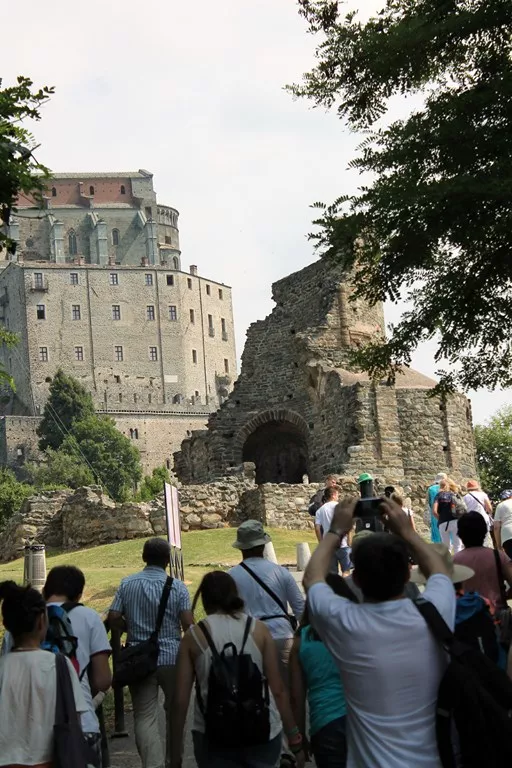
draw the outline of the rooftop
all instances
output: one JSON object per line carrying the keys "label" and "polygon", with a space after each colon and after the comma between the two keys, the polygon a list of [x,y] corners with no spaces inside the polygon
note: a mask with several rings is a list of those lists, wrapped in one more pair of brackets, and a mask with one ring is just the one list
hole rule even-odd
{"label": "rooftop", "polygon": [[51,173],[51,179],[60,180],[75,179],[79,180],[84,179],[99,179],[103,178],[107,179],[130,178],[152,178],[154,174],[144,169],[139,169],[138,171],[122,172],[85,172],[81,173],[77,172],[59,173]]}

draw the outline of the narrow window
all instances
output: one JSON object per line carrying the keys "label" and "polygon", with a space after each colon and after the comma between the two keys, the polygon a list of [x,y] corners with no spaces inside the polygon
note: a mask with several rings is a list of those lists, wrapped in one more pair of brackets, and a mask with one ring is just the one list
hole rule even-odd
{"label": "narrow window", "polygon": [[120,384],[121,382],[121,377],[118,375],[114,375],[114,381],[116,384]]}
{"label": "narrow window", "polygon": [[80,305],[72,305],[72,320],[80,320],[81,318],[81,310]]}
{"label": "narrow window", "polygon": [[57,195],[57,191],[55,187],[52,187],[51,192],[52,197],[56,197]]}
{"label": "narrow window", "polygon": [[215,336],[215,332],[213,322],[213,317],[210,313],[208,316],[208,326],[210,338]]}
{"label": "narrow window", "polygon": [[134,403],[137,403],[138,401],[138,397],[137,393],[134,393],[133,397]]}
{"label": "narrow window", "polygon": [[78,273],[73,272],[71,273],[70,274],[70,284],[73,285],[78,285],[79,283],[79,278]]}
{"label": "narrow window", "polygon": [[44,282],[43,273],[39,272],[35,272],[34,275],[34,287],[40,289],[44,287]]}
{"label": "narrow window", "polygon": [[187,279],[187,284],[189,289],[192,290],[192,279],[190,278]]}
{"label": "narrow window", "polygon": [[145,214],[147,218],[147,219],[151,220],[152,218],[152,210],[150,206],[146,206],[148,207],[145,207]]}
{"label": "narrow window", "polygon": [[121,312],[120,305],[112,305],[112,320],[117,321],[121,320]]}
{"label": "narrow window", "polygon": [[89,194],[92,196],[94,196],[95,193],[94,186],[91,185],[89,188]]}
{"label": "narrow window", "polygon": [[145,276],[145,285],[148,286],[152,286],[153,284],[153,275],[150,273],[146,273]]}
{"label": "narrow window", "polygon": [[177,307],[174,305],[170,305],[169,308],[169,318],[172,322],[177,320]]}
{"label": "narrow window", "polygon": [[75,352],[75,359],[78,361],[82,361],[84,360],[84,356],[83,347],[81,346],[75,346],[74,350]]}
{"label": "narrow window", "polygon": [[119,230],[115,227],[112,231],[112,245],[117,246],[119,245],[120,235]]}
{"label": "narrow window", "polygon": [[221,323],[222,339],[227,342],[228,337],[226,324],[226,320],[223,318],[221,318]]}
{"label": "narrow window", "polygon": [[134,439],[139,439],[138,428],[135,428],[133,431]]}
{"label": "narrow window", "polygon": [[224,369],[225,373],[229,373],[229,361],[228,359],[224,359]]}
{"label": "narrow window", "polygon": [[152,345],[149,349],[149,359],[152,361],[157,361],[158,359],[158,351],[157,347],[153,346]]}
{"label": "narrow window", "polygon": [[223,300],[223,290],[221,289],[218,290],[219,299],[222,300]]}
{"label": "narrow window", "polygon": [[147,306],[146,315],[146,319],[149,321],[154,321],[155,319],[155,309],[154,305],[149,305]]}
{"label": "narrow window", "polygon": [[126,194],[125,185],[121,185],[120,188],[120,193],[121,195],[125,195]]}
{"label": "narrow window", "polygon": [[48,362],[48,348],[46,347],[39,347],[39,360],[42,362]]}
{"label": "narrow window", "polygon": [[209,284],[207,284],[206,287],[206,293],[209,297],[211,294],[211,288]]}
{"label": "narrow window", "polygon": [[119,393],[118,397],[119,403],[122,403],[122,398],[123,400],[122,393]]}
{"label": "narrow window", "polygon": [[112,285],[117,285],[119,284],[119,280],[118,275],[117,273],[110,273],[109,276],[109,284]]}
{"label": "narrow window", "polygon": [[38,320],[45,320],[46,318],[45,309],[45,305],[37,305],[36,311],[36,315]]}
{"label": "narrow window", "polygon": [[195,311],[192,309],[190,309],[190,322],[191,324],[195,324]]}
{"label": "narrow window", "polygon": [[195,397],[196,399],[199,398],[200,394],[199,391],[196,390],[195,393]]}
{"label": "narrow window", "polygon": [[197,352],[194,348],[192,351],[192,362],[195,364],[197,364]]}
{"label": "narrow window", "polygon": [[178,271],[179,269],[179,261],[178,257],[173,257],[173,261],[174,269]]}
{"label": "narrow window", "polygon": [[167,274],[169,275],[166,275],[166,281],[168,286],[174,286],[174,277],[175,276]]}
{"label": "narrow window", "polygon": [[72,229],[68,235],[68,241],[69,255],[77,255],[78,251],[77,246],[77,238],[75,233]]}
{"label": "narrow window", "polygon": [[115,346],[114,349],[114,357],[115,361],[120,362],[124,361],[123,360],[123,347],[121,346]]}
{"label": "narrow window", "polygon": [[151,404],[152,400],[152,396],[150,392],[148,395],[148,403]]}
{"label": "narrow window", "polygon": [[170,245],[172,245],[172,239],[170,236],[166,235],[164,236],[165,244]]}

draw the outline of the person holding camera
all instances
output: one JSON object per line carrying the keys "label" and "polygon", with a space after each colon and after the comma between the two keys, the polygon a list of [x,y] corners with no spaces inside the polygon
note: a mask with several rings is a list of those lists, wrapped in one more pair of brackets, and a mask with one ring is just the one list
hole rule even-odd
{"label": "person holding camera", "polygon": [[342,501],[336,508],[329,532],[318,545],[306,569],[304,580],[311,619],[319,635],[333,656],[342,676],[347,702],[348,768],[362,768],[366,766],[402,768],[440,768],[436,743],[435,718],[438,688],[448,660],[413,602],[405,597],[405,587],[410,575],[409,562],[410,552],[427,578],[423,599],[432,602],[452,631],[455,623],[455,594],[447,567],[441,556],[412,529],[408,518],[400,507],[389,499],[382,499],[377,512],[390,533],[375,533],[364,537],[353,553],[353,581],[362,591],[365,603],[357,604],[336,595],[326,582],[330,561],[342,537],[352,528],[356,501]]}

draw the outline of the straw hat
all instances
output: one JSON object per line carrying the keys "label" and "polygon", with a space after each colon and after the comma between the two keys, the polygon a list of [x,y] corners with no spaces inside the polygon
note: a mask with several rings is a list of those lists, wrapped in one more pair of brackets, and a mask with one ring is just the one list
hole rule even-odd
{"label": "straw hat", "polygon": [[270,537],[264,530],[261,522],[254,520],[247,520],[238,527],[237,532],[237,538],[232,546],[237,549],[244,550],[263,545],[271,541]]}
{"label": "straw hat", "polygon": [[472,479],[467,481],[466,486],[466,487],[468,491],[473,490],[480,490],[480,485],[478,481],[476,480],[472,480]]}
{"label": "straw hat", "polygon": [[[475,571],[471,568],[463,565],[455,564],[448,548],[443,543],[433,543],[428,545],[433,548],[442,558],[448,570],[449,577],[454,584],[465,581],[471,578],[475,575]],[[417,584],[425,584],[427,579],[421,571],[418,566],[414,566],[411,572],[410,581]]]}

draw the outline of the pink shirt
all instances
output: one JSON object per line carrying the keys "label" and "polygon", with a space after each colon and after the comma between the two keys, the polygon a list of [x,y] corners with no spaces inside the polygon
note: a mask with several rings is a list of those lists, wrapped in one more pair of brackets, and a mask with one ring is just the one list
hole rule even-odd
{"label": "pink shirt", "polygon": [[[465,592],[476,591],[483,597],[488,599],[494,607],[503,607],[501,601],[501,594],[495,557],[493,549],[485,547],[471,547],[463,550],[454,556],[454,563],[467,566],[471,568],[475,571],[475,576],[463,582],[463,588]],[[499,551],[499,554],[503,567],[511,562],[504,552]]]}

